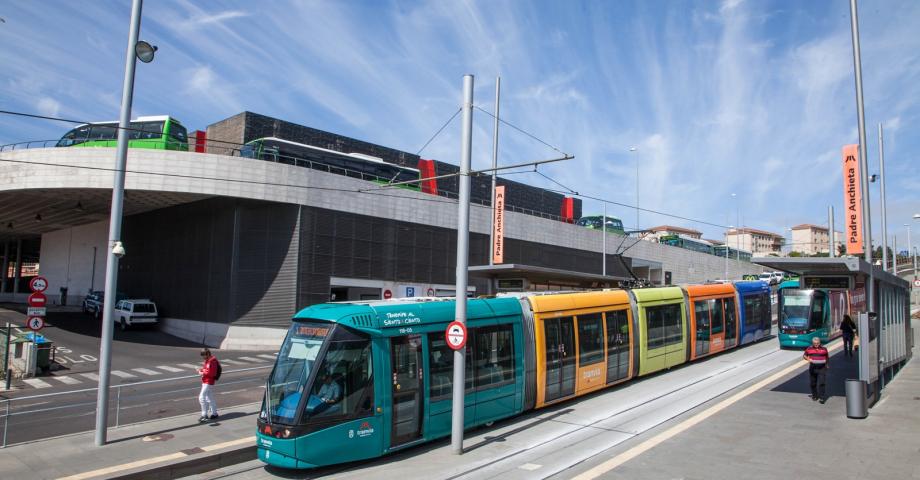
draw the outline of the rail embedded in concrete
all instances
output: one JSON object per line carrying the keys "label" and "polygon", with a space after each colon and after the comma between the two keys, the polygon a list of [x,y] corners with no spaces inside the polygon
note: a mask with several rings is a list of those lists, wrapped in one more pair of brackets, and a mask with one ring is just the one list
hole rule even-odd
{"label": "rail embedded in concrete", "polygon": [[[43,399],[94,392],[98,390],[98,387],[90,388],[21,397],[5,398],[5,410],[3,416],[4,422],[0,449],[8,446],[9,417],[31,414],[43,413],[93,405],[97,402],[80,402],[19,412],[11,412],[11,405],[15,402],[21,402],[30,400]],[[114,427],[120,427],[121,389],[173,382],[182,380],[199,379],[201,375],[187,375],[185,376],[121,384],[113,386],[116,390],[115,422]],[[259,370],[273,367],[273,365],[264,365],[262,366],[224,371],[224,375]],[[246,380],[220,382],[224,386],[247,382]],[[189,388],[180,389],[157,393],[158,395],[180,392]],[[193,389],[197,392],[198,386]]]}

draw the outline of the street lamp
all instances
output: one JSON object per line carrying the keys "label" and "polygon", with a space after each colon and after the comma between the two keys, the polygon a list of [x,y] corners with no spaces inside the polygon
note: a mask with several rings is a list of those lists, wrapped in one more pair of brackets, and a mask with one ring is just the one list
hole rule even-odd
{"label": "street lamp", "polygon": [[101,331],[95,433],[95,446],[102,446],[106,444],[111,365],[111,349],[113,338],[113,312],[116,295],[118,264],[125,251],[120,240],[123,212],[125,173],[133,95],[136,60],[148,63],[152,61],[157,48],[144,41],[138,40],[142,7],[142,0],[133,0],[131,14],[123,84],[123,91],[117,141],[116,162],[114,177],[110,218],[108,255],[106,267],[105,289]]}

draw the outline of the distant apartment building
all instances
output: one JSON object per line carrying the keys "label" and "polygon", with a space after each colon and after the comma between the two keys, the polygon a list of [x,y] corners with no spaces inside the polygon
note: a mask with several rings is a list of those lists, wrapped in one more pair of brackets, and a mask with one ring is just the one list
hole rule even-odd
{"label": "distant apartment building", "polygon": [[660,240],[661,237],[675,235],[686,238],[697,239],[701,239],[702,232],[692,229],[667,225],[662,225],[647,229],[647,233],[642,237],[644,240],[656,242]]}
{"label": "distant apartment building", "polygon": [[785,242],[784,236],[778,234],[753,228],[747,228],[743,227],[739,229],[729,229],[725,234],[725,245],[745,251],[752,252],[754,256],[782,255],[782,248]]}
{"label": "distant apartment building", "polygon": [[[808,255],[827,254],[829,250],[829,229],[822,226],[811,224],[800,224],[791,228],[791,236],[792,240],[790,248],[793,251]],[[842,232],[835,232],[835,245],[840,244],[842,240],[843,236]]]}

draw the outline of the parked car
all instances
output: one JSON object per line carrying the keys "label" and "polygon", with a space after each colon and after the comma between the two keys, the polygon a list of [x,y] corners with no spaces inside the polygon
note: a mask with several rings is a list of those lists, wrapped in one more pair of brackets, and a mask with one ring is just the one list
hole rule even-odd
{"label": "parked car", "polygon": [[758,280],[762,281],[768,284],[769,285],[773,285],[777,283],[776,280],[771,272],[765,272],[758,275]]}
{"label": "parked car", "polygon": [[779,284],[783,282],[785,278],[785,274],[782,272],[776,271],[772,273],[774,281],[775,284]]}
{"label": "parked car", "polygon": [[155,303],[149,299],[128,299],[120,300],[116,305],[114,311],[114,320],[123,331],[133,326],[140,325],[148,325],[155,326],[158,322],[158,312]]}
{"label": "parked car", "polygon": [[104,293],[103,291],[91,291],[84,299],[82,303],[82,309],[83,313],[91,314],[95,317],[99,316],[103,307]]}

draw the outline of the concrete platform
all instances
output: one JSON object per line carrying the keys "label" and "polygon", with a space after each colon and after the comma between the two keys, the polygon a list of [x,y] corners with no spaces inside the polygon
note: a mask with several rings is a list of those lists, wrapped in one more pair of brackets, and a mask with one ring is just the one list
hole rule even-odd
{"label": "concrete platform", "polygon": [[836,354],[832,360],[830,398],[824,406],[807,398],[808,386],[800,351],[779,350],[774,339],[551,408],[535,412],[468,433],[463,456],[452,455],[447,441],[435,442],[380,459],[310,471],[288,471],[269,468],[254,458],[253,429],[257,405],[226,413],[218,424],[198,425],[192,404],[189,415],[110,430],[110,445],[97,449],[91,432],[17,446],[0,451],[0,477],[28,479],[37,478],[178,478],[182,476],[203,479],[326,478],[512,479],[551,478],[676,478],[697,479],[728,478],[920,478],[920,456],[918,451],[920,372],[916,362],[909,363],[889,386],[866,420],[846,419],[842,384],[834,385],[853,373],[855,363]]}

